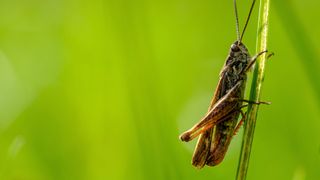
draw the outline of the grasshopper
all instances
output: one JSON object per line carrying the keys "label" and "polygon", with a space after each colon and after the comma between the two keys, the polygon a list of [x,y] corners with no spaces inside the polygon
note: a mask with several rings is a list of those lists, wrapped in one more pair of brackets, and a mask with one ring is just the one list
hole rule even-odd
{"label": "grasshopper", "polygon": [[[242,103],[268,104],[264,102],[251,102],[247,100],[244,100],[244,93],[246,85],[247,73],[254,64],[259,56],[267,52],[267,50],[263,51],[252,57],[250,56],[247,47],[242,43],[242,39],[247,26],[256,0],[253,0],[244,28],[240,37],[239,28],[239,23],[236,2],[236,0],[234,0],[234,8],[236,20],[236,24],[237,40],[232,44],[227,58],[219,76],[220,78],[212,100],[207,113],[200,121],[189,130],[180,135],[180,139],[187,142],[193,139],[199,135],[199,137],[192,159],[192,165],[198,168],[202,168],[204,165],[213,166],[218,165],[224,158],[232,138],[243,122],[245,118],[245,114],[242,109],[248,105]],[[242,117],[238,123],[240,113]]]}

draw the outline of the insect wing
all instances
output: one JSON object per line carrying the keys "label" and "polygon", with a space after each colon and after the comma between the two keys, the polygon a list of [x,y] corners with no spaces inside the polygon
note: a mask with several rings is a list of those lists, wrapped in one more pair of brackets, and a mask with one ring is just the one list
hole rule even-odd
{"label": "insect wing", "polygon": [[[212,127],[202,133],[199,137],[193,154],[192,161],[192,165],[200,169],[201,168],[206,164],[207,157],[210,150],[211,141],[213,134],[214,128]],[[217,87],[215,91],[209,107],[208,112],[213,108],[215,104],[219,99],[221,97],[219,97],[222,87],[223,83],[221,75],[217,86]]]}

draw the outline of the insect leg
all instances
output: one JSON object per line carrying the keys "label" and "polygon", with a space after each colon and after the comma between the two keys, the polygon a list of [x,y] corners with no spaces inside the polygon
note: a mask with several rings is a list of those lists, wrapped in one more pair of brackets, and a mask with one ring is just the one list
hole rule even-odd
{"label": "insect leg", "polygon": [[248,104],[247,104],[240,106],[239,110],[240,109],[244,108],[248,106]]}
{"label": "insect leg", "polygon": [[[206,160],[209,152],[213,134],[214,130],[214,127],[212,127],[200,134],[192,157],[192,165],[199,169],[200,169],[206,164]],[[213,108],[217,102],[219,100],[222,88],[223,82],[223,78],[220,77],[218,84],[218,85],[215,91],[209,107],[208,112],[210,112]]]}
{"label": "insect leg", "polygon": [[270,57],[274,56],[274,52],[271,52],[267,57],[267,59],[272,58]]}
{"label": "insect leg", "polygon": [[[231,116],[233,116],[235,106],[229,103],[231,108],[228,110],[229,109],[225,109],[230,107],[224,107],[229,105],[227,105],[222,104],[221,106],[225,108],[224,110],[220,111],[214,115],[206,116],[204,119],[194,126],[189,130],[180,135],[180,139],[187,142],[193,139],[204,132],[205,131],[228,118]],[[206,117],[213,117],[210,119],[206,119]],[[223,103],[228,103],[227,101]]]}
{"label": "insect leg", "polygon": [[[208,164],[208,160],[207,158],[210,151],[211,143],[214,130],[214,128],[213,127],[208,130],[205,131],[201,134],[197,144],[196,150],[193,155],[192,160],[192,165],[198,168],[199,169],[203,167],[207,162]],[[230,120],[230,118],[234,117],[236,113],[240,112],[241,114],[245,114],[241,111],[243,110],[234,110],[219,120],[217,123],[224,122],[222,121]],[[243,116],[245,115],[242,115],[243,119],[244,118]]]}
{"label": "insect leg", "polygon": [[234,96],[238,91],[240,86],[242,83],[240,80],[226,95],[221,98],[200,122],[195,125],[189,130],[183,133],[180,137],[181,140],[187,142],[193,139],[206,130],[212,127],[216,124],[221,121],[221,119],[227,115],[236,108],[237,108],[237,101],[232,100]]}
{"label": "insect leg", "polygon": [[[236,98],[231,98],[231,100],[236,101],[240,101],[245,102],[251,104],[257,104],[258,105],[263,104],[270,105],[271,103],[272,102],[258,101],[259,102],[248,100]],[[247,106],[248,105],[244,105],[239,108],[242,109],[242,108]]]}
{"label": "insect leg", "polygon": [[237,125],[234,131],[233,135],[236,135],[243,123],[246,117],[246,113],[244,113],[241,109],[240,112],[242,117],[238,124]]}
{"label": "insect leg", "polygon": [[256,61],[258,57],[267,52],[269,51],[266,50],[264,51],[263,51],[252,57],[249,63],[246,68],[245,68],[243,72],[246,72],[250,70],[250,69]]}
{"label": "insect leg", "polygon": [[264,104],[269,105],[272,103],[270,102],[259,101],[257,102],[243,99],[239,99],[239,101],[245,102],[251,104],[258,104],[256,105]]}

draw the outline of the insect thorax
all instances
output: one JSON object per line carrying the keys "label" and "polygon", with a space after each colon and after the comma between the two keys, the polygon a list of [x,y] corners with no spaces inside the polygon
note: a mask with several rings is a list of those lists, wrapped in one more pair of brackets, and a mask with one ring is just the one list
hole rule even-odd
{"label": "insect thorax", "polygon": [[224,76],[225,80],[226,89],[230,89],[240,80],[246,80],[246,74],[244,70],[247,66],[248,65],[250,60],[250,56],[247,49],[244,44],[240,43],[239,45],[237,40],[236,42],[232,44],[225,65],[225,67],[220,75]]}

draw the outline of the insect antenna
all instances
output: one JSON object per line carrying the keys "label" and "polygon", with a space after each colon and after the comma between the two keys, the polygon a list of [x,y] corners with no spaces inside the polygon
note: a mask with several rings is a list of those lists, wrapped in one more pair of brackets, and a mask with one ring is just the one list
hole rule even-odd
{"label": "insect antenna", "polygon": [[237,9],[236,0],[234,0],[234,9],[236,21],[236,26],[237,40],[239,44],[240,42],[240,38],[239,25],[239,21]]}
{"label": "insect antenna", "polygon": [[[253,0],[249,13],[249,15],[248,16],[243,30],[239,41],[238,40],[239,44],[241,42],[245,31],[249,21],[253,8],[256,0]],[[235,2],[236,0],[233,1]]]}

